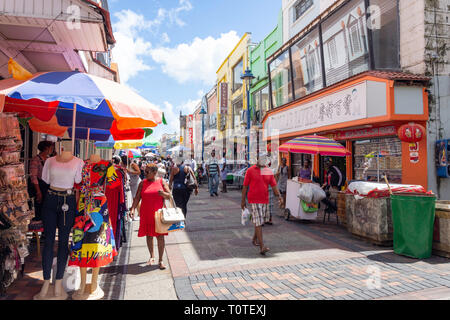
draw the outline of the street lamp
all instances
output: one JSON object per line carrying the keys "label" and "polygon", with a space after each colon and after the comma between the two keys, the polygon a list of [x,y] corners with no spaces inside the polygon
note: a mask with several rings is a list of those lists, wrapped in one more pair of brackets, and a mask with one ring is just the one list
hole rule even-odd
{"label": "street lamp", "polygon": [[250,162],[250,95],[250,87],[251,81],[255,78],[249,68],[247,68],[244,73],[244,74],[241,75],[241,79],[245,81],[246,83],[247,106],[247,157],[247,161]]}
{"label": "street lamp", "polygon": [[203,102],[201,106],[201,110],[199,114],[202,116],[202,164],[204,161],[204,140],[205,130],[204,117],[207,113],[205,109],[206,96],[205,95]]}

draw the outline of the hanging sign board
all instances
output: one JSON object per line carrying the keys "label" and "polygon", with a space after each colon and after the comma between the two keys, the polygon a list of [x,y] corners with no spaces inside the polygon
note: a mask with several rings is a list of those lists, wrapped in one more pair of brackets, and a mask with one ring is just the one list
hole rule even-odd
{"label": "hanging sign board", "polygon": [[228,102],[228,83],[224,82],[223,82],[221,83],[220,84],[220,114],[227,114]]}

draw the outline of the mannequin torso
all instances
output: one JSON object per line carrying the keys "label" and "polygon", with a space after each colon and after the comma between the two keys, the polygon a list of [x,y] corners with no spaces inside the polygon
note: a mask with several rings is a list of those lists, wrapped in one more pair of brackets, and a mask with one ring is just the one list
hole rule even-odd
{"label": "mannequin torso", "polygon": [[63,151],[61,154],[56,156],[56,161],[63,163],[66,163],[71,161],[74,157],[71,152],[67,151]]}

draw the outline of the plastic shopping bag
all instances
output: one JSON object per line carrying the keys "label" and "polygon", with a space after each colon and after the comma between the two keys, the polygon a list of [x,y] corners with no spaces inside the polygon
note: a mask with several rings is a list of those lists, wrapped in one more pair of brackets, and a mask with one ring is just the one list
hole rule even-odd
{"label": "plastic shopping bag", "polygon": [[326,198],[326,194],[324,190],[319,186],[315,184],[311,184],[311,187],[313,195],[312,202],[314,203],[318,203],[324,199]]}
{"label": "plastic shopping bag", "polygon": [[299,190],[298,193],[298,198],[308,203],[312,202],[313,196],[313,192],[311,186],[311,184],[307,183],[309,184],[303,184]]}
{"label": "plastic shopping bag", "polygon": [[243,211],[242,209],[241,217],[241,221],[242,225],[244,225],[245,227],[246,222],[250,220],[251,215],[249,210],[246,207]]}

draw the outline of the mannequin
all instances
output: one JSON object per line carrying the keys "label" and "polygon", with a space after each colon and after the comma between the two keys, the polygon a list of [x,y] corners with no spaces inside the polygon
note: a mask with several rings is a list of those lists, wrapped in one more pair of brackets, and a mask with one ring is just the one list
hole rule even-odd
{"label": "mannequin", "polygon": [[[81,280],[80,289],[75,292],[72,298],[75,300],[98,300],[103,298],[104,294],[103,290],[98,286],[98,275],[101,268],[92,268],[92,276],[91,283],[87,284],[87,268],[83,267],[80,267]],[[98,163],[102,160],[100,156],[96,154],[92,154],[90,157],[89,162],[93,164]]]}
{"label": "mannequin", "polygon": [[[80,200],[78,204],[78,215],[75,220],[74,231],[74,236],[69,264],[70,266],[80,266],[81,282],[80,288],[71,298],[75,300],[96,300],[101,299],[105,294],[98,284],[98,277],[100,268],[112,262],[113,258],[117,253],[115,246],[114,234],[111,227],[105,192],[106,185],[112,185],[120,182],[117,178],[115,170],[111,163],[103,160],[96,154],[92,154],[83,169],[83,178],[80,184],[81,191]],[[90,284],[87,283],[87,269],[92,267],[92,279]]]}
{"label": "mannequin", "polygon": [[[42,174],[42,178],[50,187],[47,193],[43,206],[43,213],[44,233],[46,236],[42,258],[42,263],[44,279],[44,283],[39,293],[32,298],[35,300],[65,300],[68,296],[63,287],[62,282],[69,253],[68,250],[68,243],[70,231],[73,225],[76,207],[76,196],[73,190],[74,184],[81,182],[81,173],[83,161],[73,156],[71,152],[66,151],[55,157],[47,159],[44,165]],[[50,282],[50,277],[53,259],[53,250],[56,233],[56,229],[58,229],[58,244],[57,271],[55,283],[51,286]]]}

